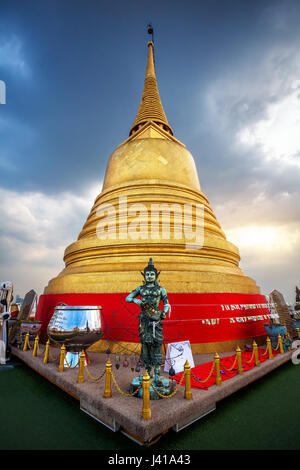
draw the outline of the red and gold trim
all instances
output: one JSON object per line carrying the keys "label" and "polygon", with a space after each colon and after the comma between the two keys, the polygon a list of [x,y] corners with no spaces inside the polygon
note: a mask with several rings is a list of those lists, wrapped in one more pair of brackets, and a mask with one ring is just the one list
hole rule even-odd
{"label": "red and gold trim", "polygon": [[[164,333],[165,343],[189,340],[194,353],[209,352],[232,350],[237,345],[242,345],[256,338],[265,336],[264,324],[268,322],[269,312],[265,296],[258,294],[216,293],[171,293],[167,296],[172,307],[171,315],[164,320]],[[110,350],[113,343],[127,345],[129,350],[133,344],[136,352],[139,343],[138,328],[138,321],[139,307],[134,304],[130,304],[125,301],[127,293],[85,293],[46,294],[40,296],[37,313],[38,320],[42,321],[42,330],[45,331],[57,304],[61,302],[71,305],[102,305],[104,334],[104,339],[92,346],[92,350],[105,350],[110,343]]]}

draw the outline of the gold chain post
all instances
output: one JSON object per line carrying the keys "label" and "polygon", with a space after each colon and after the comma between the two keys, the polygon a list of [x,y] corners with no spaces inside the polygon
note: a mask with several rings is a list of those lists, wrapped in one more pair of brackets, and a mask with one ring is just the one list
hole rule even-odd
{"label": "gold chain post", "polygon": [[83,350],[80,354],[79,359],[79,369],[78,374],[77,383],[83,383],[84,381],[84,370],[85,358],[85,354]]}
{"label": "gold chain post", "polygon": [[43,362],[44,364],[48,363],[49,357],[50,340],[51,339],[48,339],[46,343],[45,353],[44,355]]}
{"label": "gold chain post", "polygon": [[267,337],[267,348],[269,355],[269,359],[273,359],[272,349],[271,342],[271,341],[269,337]]}
{"label": "gold chain post", "polygon": [[23,351],[27,351],[27,350],[29,343],[29,332],[28,332],[25,337],[25,343],[24,341]]}
{"label": "gold chain post", "polygon": [[106,364],[106,376],[105,383],[104,398],[108,398],[112,397],[111,379],[112,373],[112,364],[110,360],[109,358]]}
{"label": "gold chain post", "polygon": [[143,376],[143,383],[142,381],[143,387],[143,401],[142,418],[145,420],[149,420],[151,419],[150,398],[150,377],[146,369],[145,372]]}
{"label": "gold chain post", "polygon": [[191,367],[188,361],[186,360],[184,367],[185,385],[185,389],[184,398],[188,400],[190,400],[192,399],[191,380]]}
{"label": "gold chain post", "polygon": [[254,340],[253,342],[253,348],[255,360],[255,366],[260,366],[260,362],[258,352],[258,347],[256,342]]}
{"label": "gold chain post", "polygon": [[65,352],[66,350],[64,343],[61,347],[60,356],[59,366],[58,371],[63,373],[64,369]]}
{"label": "gold chain post", "polygon": [[215,375],[215,382],[217,386],[222,385],[222,381],[220,371],[220,359],[218,354],[216,352],[214,356]]}
{"label": "gold chain post", "polygon": [[298,328],[296,328],[297,333],[299,340],[300,338],[300,329]]}
{"label": "gold chain post", "polygon": [[32,357],[36,357],[37,356],[38,344],[39,339],[38,335],[36,335],[34,343],[34,349],[33,347]]}
{"label": "gold chain post", "polygon": [[241,350],[238,345],[237,349],[236,347],[236,352],[238,367],[238,372],[239,374],[243,374],[242,360]]}
{"label": "gold chain post", "polygon": [[282,354],[284,354],[283,344],[282,342],[282,338],[280,334],[278,336],[278,342],[281,355]]}

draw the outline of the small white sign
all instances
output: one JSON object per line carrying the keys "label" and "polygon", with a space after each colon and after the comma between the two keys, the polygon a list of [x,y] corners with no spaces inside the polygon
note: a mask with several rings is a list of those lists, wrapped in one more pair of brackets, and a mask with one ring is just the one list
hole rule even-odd
{"label": "small white sign", "polygon": [[176,374],[184,371],[184,365],[187,360],[191,367],[194,367],[194,362],[190,342],[188,341],[181,341],[183,342],[170,343],[168,344],[165,362],[164,372],[168,372],[172,366]]}

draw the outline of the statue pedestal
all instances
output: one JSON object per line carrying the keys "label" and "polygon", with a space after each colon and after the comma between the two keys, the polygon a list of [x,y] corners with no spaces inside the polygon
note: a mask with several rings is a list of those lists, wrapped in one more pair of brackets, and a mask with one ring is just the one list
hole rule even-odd
{"label": "statue pedestal", "polygon": [[[169,378],[161,376],[159,378],[159,383],[154,382],[154,378],[150,380],[153,381],[154,386],[159,393],[166,396],[171,394],[172,393],[172,389]],[[138,376],[140,377],[135,377],[131,383],[129,393],[133,393],[139,387],[143,380],[142,376]],[[155,392],[151,384],[150,387],[150,399],[153,400],[157,400],[162,398]],[[137,394],[135,396],[139,398],[143,398],[143,388],[141,388]]]}

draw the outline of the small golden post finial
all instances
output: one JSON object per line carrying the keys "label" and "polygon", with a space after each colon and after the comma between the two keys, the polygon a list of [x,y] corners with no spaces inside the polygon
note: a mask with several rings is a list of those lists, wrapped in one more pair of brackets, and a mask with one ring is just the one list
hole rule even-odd
{"label": "small golden post finial", "polygon": [[77,383],[83,383],[84,381],[84,370],[85,356],[84,351],[81,351],[79,358],[79,368],[77,380]]}
{"label": "small golden post finial", "polygon": [[112,374],[112,364],[110,360],[109,358],[106,364],[106,374],[105,383],[104,398],[111,398],[112,396],[111,380]]}
{"label": "small golden post finial", "polygon": [[43,362],[44,364],[48,363],[49,357],[50,341],[50,339],[48,339],[46,343],[45,353],[44,355]]}
{"label": "small golden post finial", "polygon": [[27,351],[29,344],[29,332],[27,332],[25,338],[24,346],[23,347],[23,351]]}
{"label": "small golden post finial", "polygon": [[142,417],[145,420],[150,420],[151,418],[150,397],[150,377],[146,369],[142,379],[143,400]]}
{"label": "small golden post finial", "polygon": [[184,397],[185,399],[190,400],[192,399],[191,380],[191,367],[188,361],[186,360],[184,367],[185,383],[185,390]]}
{"label": "small golden post finial", "polygon": [[278,341],[279,349],[281,354],[284,354],[284,351],[282,339],[281,335],[279,333],[278,337]]}
{"label": "small golden post finial", "polygon": [[215,382],[217,386],[222,385],[222,380],[220,372],[220,359],[218,353],[215,353],[214,358],[215,377]]}
{"label": "small golden post finial", "polygon": [[33,347],[32,357],[36,357],[37,355],[38,347],[39,337],[40,336],[36,335],[34,343],[34,349]]}
{"label": "small golden post finial", "polygon": [[238,372],[239,374],[243,374],[244,370],[243,372],[242,359],[242,357],[241,350],[238,345],[237,349],[236,347],[236,352],[238,367]]}
{"label": "small golden post finial", "polygon": [[260,366],[260,361],[259,359],[258,348],[257,344],[254,340],[253,342],[253,349],[255,361],[255,366]]}
{"label": "small golden post finial", "polygon": [[61,347],[60,354],[60,358],[58,370],[59,372],[63,372],[64,370],[64,364],[66,352],[66,349],[64,343]]}
{"label": "small golden post finial", "polygon": [[267,337],[267,347],[269,358],[269,359],[273,359],[272,348],[271,342],[269,337]]}

